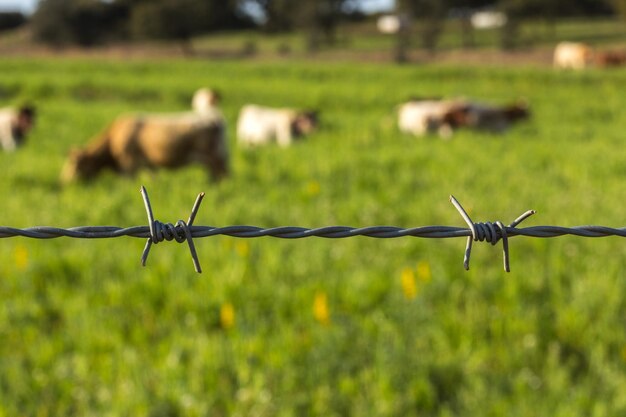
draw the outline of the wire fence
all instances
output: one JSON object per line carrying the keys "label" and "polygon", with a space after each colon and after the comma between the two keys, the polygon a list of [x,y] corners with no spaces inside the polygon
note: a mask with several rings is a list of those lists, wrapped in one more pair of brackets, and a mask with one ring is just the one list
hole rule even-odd
{"label": "wire fence", "polygon": [[176,224],[160,222],[154,218],[149,198],[146,189],[142,185],[141,192],[148,219],[148,226],[137,226],[124,228],[112,226],[84,226],[65,229],[55,227],[41,226],[22,229],[0,226],[0,238],[21,237],[40,239],[50,239],[64,237],[83,239],[115,238],[126,236],[147,239],[141,258],[141,264],[145,266],[152,245],[167,240],[188,243],[195,270],[201,274],[201,269],[193,239],[219,235],[243,238],[271,237],[289,239],[316,237],[335,239],[362,236],[377,238],[389,238],[412,237],[437,239],[467,237],[464,259],[464,268],[468,271],[473,241],[485,241],[495,245],[502,239],[504,271],[510,272],[508,238],[515,236],[524,236],[540,238],[549,238],[567,235],[573,235],[583,237],[600,237],[615,236],[626,237],[626,228],[616,228],[589,225],[572,227],[548,226],[516,227],[523,221],[535,213],[532,209],[524,213],[507,226],[499,221],[474,223],[458,201],[451,195],[450,200],[468,226],[468,228],[448,226],[426,226],[410,228],[404,228],[392,226],[374,226],[357,228],[346,226],[329,226],[311,229],[302,227],[290,226],[267,228],[243,225],[219,227],[193,225],[197,213],[205,193],[200,193],[197,198],[187,221],[179,220]]}

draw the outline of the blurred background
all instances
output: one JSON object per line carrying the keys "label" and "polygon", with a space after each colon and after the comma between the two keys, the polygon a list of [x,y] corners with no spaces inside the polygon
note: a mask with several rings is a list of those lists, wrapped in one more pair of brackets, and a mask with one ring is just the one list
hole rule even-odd
{"label": "blurred background", "polygon": [[0,31],[12,33],[1,37],[0,50],[6,53],[17,50],[24,54],[26,48],[44,45],[56,48],[119,46],[155,47],[155,41],[169,41],[168,45],[177,44],[182,54],[214,57],[297,56],[303,53],[366,58],[372,60],[389,59],[404,63],[423,50],[431,56],[418,55],[421,59],[433,58],[432,54],[443,51],[488,48],[512,51],[551,45],[560,39],[583,41],[593,44],[619,42],[624,34],[622,21],[626,13],[624,0],[533,1],[529,0],[445,0],[316,0],[297,2],[269,0],[190,1],[180,0],[114,0],[110,1],[68,0],[17,1],[3,0],[0,4]]}

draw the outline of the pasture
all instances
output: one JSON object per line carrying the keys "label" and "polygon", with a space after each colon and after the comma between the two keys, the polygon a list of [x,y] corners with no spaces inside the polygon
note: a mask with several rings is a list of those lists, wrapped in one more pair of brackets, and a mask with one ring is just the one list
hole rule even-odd
{"label": "pasture", "polygon": [[[186,245],[167,242],[153,246],[146,269],[139,264],[143,239],[73,240],[0,239],[0,416],[24,415],[243,416],[359,415],[394,416],[577,416],[612,416],[626,413],[626,240],[619,238],[511,238],[511,274],[501,271],[501,245],[475,244],[470,272],[462,268],[465,239],[429,240],[411,238],[384,240],[367,238],[282,240],[217,237],[195,240],[204,274],[195,274]],[[40,116],[26,146],[14,154],[0,154],[0,223],[11,227],[103,225],[130,226],[147,224],[138,187],[147,186],[156,218],[167,223],[187,218],[197,192],[207,192],[195,224],[276,226],[465,225],[447,199],[453,193],[476,221],[510,221],[529,208],[539,211],[521,226],[598,224],[619,227],[626,223],[622,198],[626,195],[626,71],[556,72],[546,68],[497,68],[301,62],[187,61],[14,58],[0,60],[0,100],[3,105],[29,100],[37,104]],[[132,179],[106,173],[93,182],[62,187],[57,180],[68,150],[85,143],[119,113],[137,111],[175,111],[187,109],[193,92],[200,86],[216,87],[223,93],[222,109],[228,121],[233,176],[212,185],[199,165],[176,171],[143,172]],[[410,96],[467,96],[497,104],[521,98],[528,100],[533,117],[501,136],[462,131],[447,142],[436,137],[414,138],[397,133],[394,106]],[[233,132],[239,107],[249,102],[279,106],[313,107],[322,110],[319,133],[285,150],[272,146],[246,151],[237,148]]]}

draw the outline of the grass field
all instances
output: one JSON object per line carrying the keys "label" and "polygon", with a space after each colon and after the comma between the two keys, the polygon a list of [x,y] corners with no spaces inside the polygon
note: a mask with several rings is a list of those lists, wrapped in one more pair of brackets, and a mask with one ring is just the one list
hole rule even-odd
{"label": "grass field", "polygon": [[[500,245],[475,244],[470,272],[462,270],[464,239],[430,240],[412,238],[383,240],[365,238],[281,240],[216,237],[195,240],[204,273],[194,273],[187,247],[167,242],[153,247],[146,269],[140,266],[142,239],[76,240],[0,239],[0,416],[210,416],[229,415],[252,416],[452,416],[613,416],[626,414],[626,276],[626,247],[622,238],[511,238],[512,273],[502,272]],[[3,105],[29,100],[37,104],[41,115],[26,147],[13,154],[1,154],[0,223],[12,227],[102,225],[129,226],[147,224],[138,186],[148,187],[156,219],[168,222],[187,217],[197,192],[207,194],[195,224],[219,226],[237,224],[272,226],[465,225],[447,199],[453,193],[476,221],[510,221],[529,208],[539,212],[522,225],[603,225],[620,227],[625,223],[626,167],[626,71],[559,73],[546,69],[433,66],[403,67],[370,64],[173,61],[108,61],[92,59],[4,59],[0,61],[0,101]],[[229,128],[233,176],[215,186],[199,166],[122,178],[107,173],[92,183],[61,187],[57,180],[67,151],[85,143],[119,113],[131,111],[175,111],[187,109],[194,89],[205,85],[221,89]],[[460,131],[451,141],[403,136],[395,127],[394,105],[412,95],[462,95],[496,103],[525,98],[533,109],[532,119],[501,136]],[[248,102],[321,108],[321,130],[292,148],[238,149],[233,136],[237,110]]]}
{"label": "grass field", "polygon": [[[600,49],[618,49],[624,47],[626,36],[626,24],[618,19],[600,18],[563,19],[550,23],[544,20],[525,20],[520,24],[516,50],[507,52],[522,56],[531,52],[551,51],[556,43],[564,40],[584,42]],[[306,56],[307,50],[306,38],[302,34],[292,33],[267,35],[256,31],[227,32],[199,37],[193,40],[192,45],[198,53],[219,56],[253,55],[266,58],[292,56],[299,57]],[[375,18],[363,22],[347,24],[339,26],[336,45],[324,45],[315,56],[322,59],[347,60],[389,61],[393,59],[397,41],[395,36],[382,34],[377,30]],[[410,36],[411,53],[408,53],[412,60],[431,61],[441,60],[463,48],[464,41],[461,21],[454,19],[447,19],[437,45],[437,55],[430,55],[419,50],[421,46],[420,25],[416,23]],[[501,48],[502,40],[501,28],[488,30],[474,30],[471,36],[473,47],[464,50],[464,52],[491,50],[497,51]],[[550,59],[535,56],[530,59],[538,64],[550,64]],[[499,61],[507,59],[505,54]],[[0,41],[0,48],[4,45]]]}

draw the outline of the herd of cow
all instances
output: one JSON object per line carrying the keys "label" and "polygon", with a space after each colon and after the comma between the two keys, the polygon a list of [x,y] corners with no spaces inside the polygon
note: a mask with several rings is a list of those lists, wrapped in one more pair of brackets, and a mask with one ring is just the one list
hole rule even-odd
{"label": "herd of cow", "polygon": [[[62,182],[91,179],[106,168],[124,174],[132,174],[142,168],[175,168],[192,163],[199,163],[205,166],[214,180],[218,180],[229,174],[229,154],[226,135],[226,122],[219,108],[220,95],[204,87],[193,95],[191,111],[175,113],[121,115],[83,149],[71,150],[61,174]],[[530,114],[527,104],[523,102],[502,106],[492,106],[460,98],[413,98],[398,106],[398,127],[401,132],[418,136],[435,133],[444,138],[450,138],[456,129],[469,128],[497,133],[503,132],[515,122],[528,118]],[[285,108],[279,109],[246,104],[240,111],[237,123],[237,139],[240,146],[251,147],[274,142],[283,147],[288,146],[296,139],[312,133],[318,126],[318,112]],[[0,109],[0,144],[4,151],[12,151],[22,144],[34,124],[36,112],[34,107],[27,105],[17,109]],[[554,55],[554,65],[559,68],[583,69],[593,58],[608,65],[626,64],[626,56],[616,52],[599,54],[584,44],[564,42],[557,45]]]}
{"label": "herd of cow", "polygon": [[[202,88],[193,95],[191,111],[159,114],[133,114],[119,116],[84,148],[71,150],[61,174],[61,180],[65,183],[93,178],[106,168],[124,174],[132,174],[142,168],[175,168],[194,163],[200,163],[207,169],[213,180],[218,180],[229,174],[229,153],[227,143],[225,119],[218,107],[221,96],[213,90]],[[444,138],[449,138],[456,129],[468,127],[502,133],[512,122],[528,117],[529,113],[525,104],[520,103],[502,107],[494,107],[462,99],[419,99],[415,98],[398,106],[398,126],[402,132],[419,136],[430,133],[437,133]],[[272,108],[255,105],[244,105],[240,111],[237,123],[237,141],[243,147],[253,147],[274,142],[283,147],[290,146],[295,139],[311,134],[318,126],[318,114],[314,111],[304,111],[286,108]],[[35,110],[31,105],[17,109],[0,110],[0,140],[4,151],[12,151],[22,144],[27,133],[34,126]]]}

